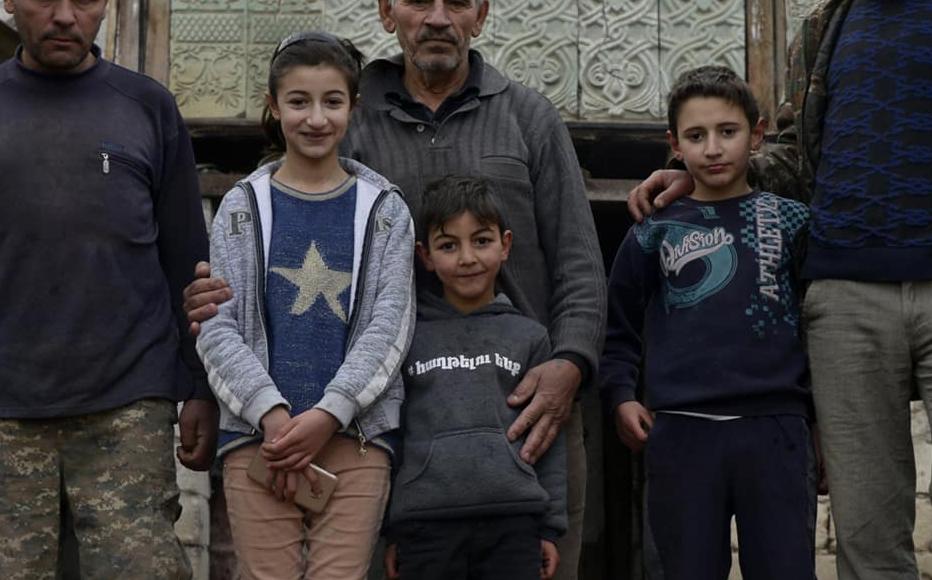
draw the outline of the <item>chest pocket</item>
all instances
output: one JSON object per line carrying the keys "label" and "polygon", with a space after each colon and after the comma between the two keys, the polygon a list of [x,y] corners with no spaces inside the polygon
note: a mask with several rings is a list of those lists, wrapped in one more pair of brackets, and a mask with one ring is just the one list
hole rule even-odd
{"label": "chest pocket", "polygon": [[99,200],[109,228],[114,229],[114,233],[122,238],[137,241],[150,239],[155,233],[154,208],[156,201],[152,192],[152,172],[147,164],[124,151],[118,151],[105,147],[99,147],[93,154],[94,171],[98,185],[96,189],[100,194]]}
{"label": "chest pocket", "polygon": [[493,184],[495,194],[499,197],[501,209],[504,213],[508,227],[514,232],[516,247],[535,247],[539,245],[534,203],[534,194],[528,167],[521,159],[505,156],[485,156],[480,159],[480,174]]}
{"label": "chest pocket", "polygon": [[480,159],[480,169],[482,176],[494,182],[500,181],[509,182],[509,186],[519,190],[526,195],[531,196],[531,188],[529,171],[527,166],[523,161],[513,157],[503,156],[485,156]]}

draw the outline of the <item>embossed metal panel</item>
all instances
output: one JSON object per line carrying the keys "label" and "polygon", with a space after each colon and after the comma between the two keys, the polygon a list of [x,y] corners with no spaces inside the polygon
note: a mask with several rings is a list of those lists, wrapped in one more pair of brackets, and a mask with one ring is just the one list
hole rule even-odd
{"label": "embossed metal panel", "polygon": [[690,69],[707,64],[721,64],[729,67],[745,77],[745,2],[741,0],[660,0],[660,64],[661,112],[666,115],[666,97],[672,84],[680,74]]}
{"label": "embossed metal panel", "polygon": [[659,16],[657,0],[581,0],[579,24],[580,67],[579,72],[580,98],[580,116],[587,119],[651,120],[660,116],[659,33],[658,20]]}
{"label": "embossed metal panel", "polygon": [[[492,0],[490,17],[482,34],[474,43],[486,59],[507,75],[544,93],[567,119],[641,121],[663,119],[665,94],[672,77],[687,67],[710,62],[722,62],[744,72],[744,1],[733,0]],[[384,32],[377,14],[377,0],[171,0],[171,86],[186,117],[258,117],[262,107],[269,57],[278,39],[297,30],[320,28],[351,39],[371,59],[395,53],[398,49],[396,38]]]}
{"label": "embossed metal panel", "polygon": [[262,106],[269,58],[279,39],[291,32],[322,27],[322,2],[317,0],[173,0],[171,24],[171,61],[170,84],[184,115],[190,117],[258,117]]}

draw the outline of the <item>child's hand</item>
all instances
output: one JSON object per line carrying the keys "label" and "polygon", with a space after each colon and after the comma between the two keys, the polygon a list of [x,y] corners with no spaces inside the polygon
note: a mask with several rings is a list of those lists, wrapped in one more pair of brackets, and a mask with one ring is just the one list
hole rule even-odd
{"label": "child's hand", "polygon": [[653,416],[642,404],[636,401],[628,401],[616,407],[614,417],[617,434],[624,444],[632,451],[636,453],[642,451],[648,438],[648,431],[653,427]]}
{"label": "child's hand", "polygon": [[397,550],[397,544],[389,544],[386,548],[384,555],[384,565],[386,576],[388,580],[397,580],[401,577],[398,569]]}
{"label": "child's hand", "polygon": [[542,563],[540,571],[540,577],[544,580],[550,580],[555,574],[560,561],[558,550],[554,543],[547,540],[541,540],[541,551]]}
{"label": "child's hand", "polygon": [[263,437],[265,442],[271,442],[277,435],[281,428],[292,418],[285,406],[277,405],[263,415],[260,421],[260,425],[263,432]]}
{"label": "child's hand", "polygon": [[[274,469],[270,467],[269,474],[266,483],[272,494],[282,501],[292,501],[297,487],[297,479],[295,474],[289,474],[283,470]],[[263,433],[263,438],[266,443],[273,440],[281,429],[291,418],[287,409],[280,405],[274,407],[261,417],[260,423]]]}
{"label": "child's hand", "polygon": [[[306,469],[320,450],[340,428],[340,422],[327,412],[317,409],[310,409],[288,420],[271,439],[262,444],[261,451],[271,469],[294,471],[303,471],[307,474],[310,470]],[[317,481],[313,475],[306,475],[313,485]]]}

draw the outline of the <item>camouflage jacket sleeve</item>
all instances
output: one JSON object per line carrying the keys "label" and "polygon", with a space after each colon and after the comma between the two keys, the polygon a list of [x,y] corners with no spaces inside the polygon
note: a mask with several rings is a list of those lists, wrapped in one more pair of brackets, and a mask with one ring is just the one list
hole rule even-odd
{"label": "camouflage jacket sleeve", "polygon": [[[824,114],[825,102],[824,78],[842,18],[852,0],[824,0],[816,6],[805,20],[789,49],[785,99],[777,120],[779,133],[775,142],[767,143],[760,152],[752,156],[749,177],[752,186],[792,199],[809,203],[815,167],[818,162],[818,151],[821,139],[821,121]],[[805,102],[806,115],[802,114]]]}
{"label": "camouflage jacket sleeve", "polygon": [[760,150],[751,156],[748,177],[749,184],[758,190],[771,192],[786,198],[808,203],[809,198],[800,175],[800,162],[797,145],[795,127],[791,125],[779,133],[775,142],[765,143]]}

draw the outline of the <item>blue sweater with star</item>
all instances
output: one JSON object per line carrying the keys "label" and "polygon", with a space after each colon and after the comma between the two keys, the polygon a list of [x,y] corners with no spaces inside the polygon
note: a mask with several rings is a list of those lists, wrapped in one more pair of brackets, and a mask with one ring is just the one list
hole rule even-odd
{"label": "blue sweater with star", "polygon": [[271,189],[273,222],[267,273],[265,301],[269,350],[269,373],[284,398],[289,402],[293,416],[308,410],[321,400],[326,386],[334,377],[344,359],[353,265],[354,210],[356,203],[355,179],[351,179],[333,191],[320,194],[306,194],[273,182]]}
{"label": "blue sweater with star", "polygon": [[[323,398],[325,388],[334,377],[344,360],[353,265],[354,229],[353,219],[356,202],[355,178],[351,178],[333,191],[316,194],[303,193],[273,181],[270,190],[273,221],[269,247],[264,299],[266,331],[268,337],[269,375],[290,407],[292,417],[310,409]],[[219,445],[227,450],[257,439],[256,434],[245,438],[239,432],[222,430]],[[235,441],[235,447],[226,447]]]}
{"label": "blue sweater with star", "polygon": [[809,210],[802,204],[767,193],[755,193],[716,202],[700,202],[687,197],[632,228],[617,253],[609,280],[607,339],[600,370],[604,397],[610,409],[634,399],[643,362],[647,407],[653,411],[677,411],[720,415],[749,416],[788,414],[808,416],[810,403],[806,357],[800,337],[796,281],[796,268],[801,258],[799,240],[804,239]]}

